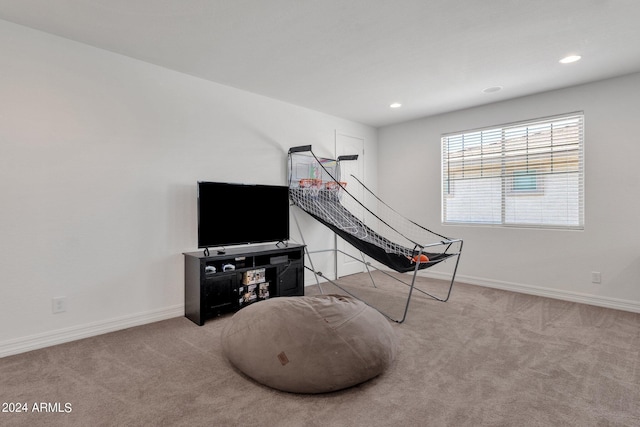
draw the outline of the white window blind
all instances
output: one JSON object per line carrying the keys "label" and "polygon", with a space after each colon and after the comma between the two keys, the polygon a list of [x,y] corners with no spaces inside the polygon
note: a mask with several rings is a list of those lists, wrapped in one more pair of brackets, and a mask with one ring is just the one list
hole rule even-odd
{"label": "white window blind", "polygon": [[493,224],[515,226],[537,227],[584,228],[584,117],[581,112],[566,115],[442,136],[442,172],[443,180],[442,219],[444,223]]}

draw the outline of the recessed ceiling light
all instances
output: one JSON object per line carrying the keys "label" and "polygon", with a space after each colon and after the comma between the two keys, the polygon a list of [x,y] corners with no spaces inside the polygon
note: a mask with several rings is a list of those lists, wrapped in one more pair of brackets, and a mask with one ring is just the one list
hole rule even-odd
{"label": "recessed ceiling light", "polygon": [[501,86],[494,86],[483,89],[482,93],[493,93],[498,92],[504,88]]}
{"label": "recessed ceiling light", "polygon": [[561,59],[559,62],[563,64],[566,64],[575,62],[580,60],[582,56],[578,55],[571,55]]}
{"label": "recessed ceiling light", "polygon": [[402,106],[402,105],[403,104],[395,102],[397,103],[393,103],[388,106],[391,108],[398,108]]}

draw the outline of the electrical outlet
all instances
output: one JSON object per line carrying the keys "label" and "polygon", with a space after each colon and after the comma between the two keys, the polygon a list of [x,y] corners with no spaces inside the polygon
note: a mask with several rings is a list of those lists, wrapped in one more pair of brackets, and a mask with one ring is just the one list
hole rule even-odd
{"label": "electrical outlet", "polygon": [[59,313],[66,312],[67,307],[66,298],[67,297],[56,297],[52,299],[52,311],[54,314]]}
{"label": "electrical outlet", "polygon": [[600,284],[602,281],[601,273],[599,272],[593,272],[591,273],[592,279],[592,283]]}

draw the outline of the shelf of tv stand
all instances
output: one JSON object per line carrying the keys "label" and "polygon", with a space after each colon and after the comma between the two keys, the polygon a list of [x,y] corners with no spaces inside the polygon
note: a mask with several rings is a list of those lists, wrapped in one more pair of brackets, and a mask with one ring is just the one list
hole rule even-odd
{"label": "shelf of tv stand", "polygon": [[[229,248],[222,253],[212,251],[208,256],[202,251],[184,253],[185,261],[185,317],[202,326],[206,319],[228,312],[233,312],[266,298],[257,297],[244,302],[243,297],[248,285],[243,284],[243,278],[247,272],[264,269],[264,279],[261,283],[266,284],[269,298],[284,296],[304,296],[304,245],[296,244],[267,244]],[[233,265],[236,269],[224,271],[224,265]]]}

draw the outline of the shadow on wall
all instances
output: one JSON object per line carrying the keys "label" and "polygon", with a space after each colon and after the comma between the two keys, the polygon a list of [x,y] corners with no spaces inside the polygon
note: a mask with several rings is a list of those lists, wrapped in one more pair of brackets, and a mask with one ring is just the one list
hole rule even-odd
{"label": "shadow on wall", "polygon": [[167,240],[167,245],[171,248],[178,248],[178,250],[183,250],[197,247],[197,187],[196,182],[188,184],[172,184],[168,186],[167,205],[167,228],[166,232]]}
{"label": "shadow on wall", "polygon": [[631,288],[638,292],[638,296],[635,301],[640,302],[640,291],[637,285],[640,283],[640,256],[639,256],[632,259],[628,265],[620,270],[610,278],[607,277],[606,272],[602,273],[602,284],[612,289],[620,289]]}

